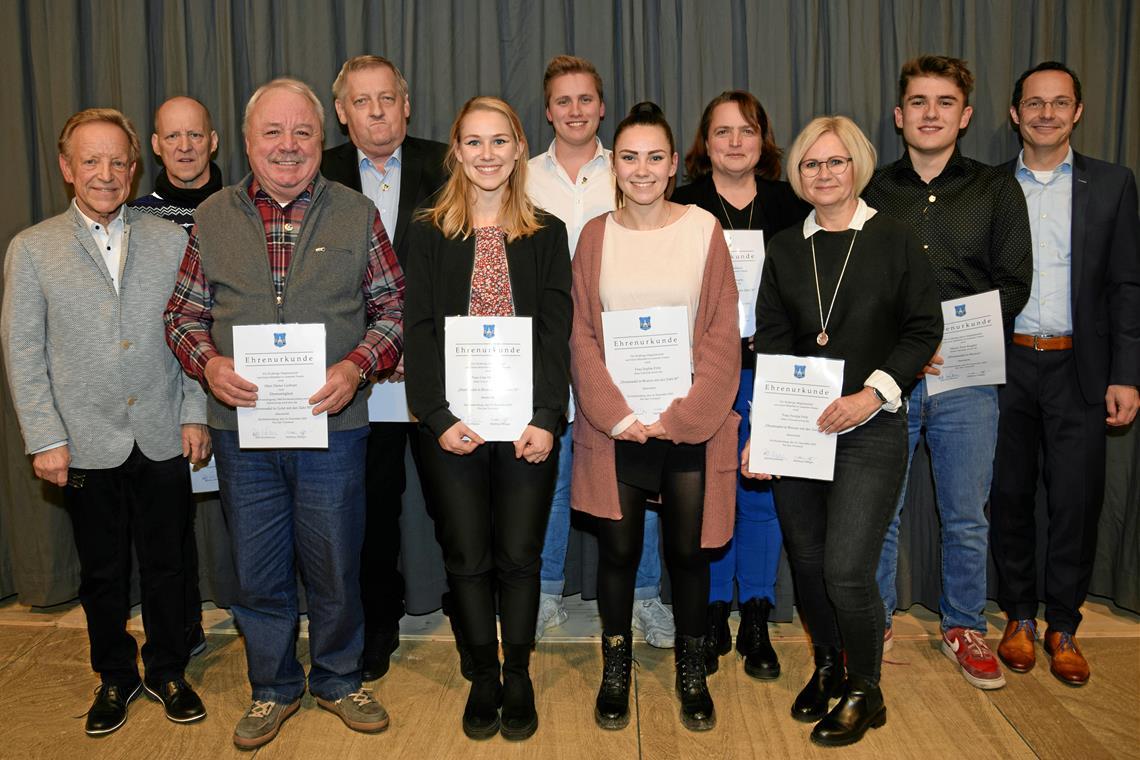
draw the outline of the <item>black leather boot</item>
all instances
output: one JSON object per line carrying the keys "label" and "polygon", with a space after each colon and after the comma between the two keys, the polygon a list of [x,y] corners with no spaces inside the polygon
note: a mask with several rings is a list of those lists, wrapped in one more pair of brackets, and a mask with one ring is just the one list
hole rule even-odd
{"label": "black leather boot", "polygon": [[844,666],[842,650],[832,647],[813,645],[815,669],[808,682],[798,695],[791,709],[791,714],[793,718],[802,722],[817,722],[828,713],[829,700],[842,697],[845,681]]}
{"label": "black leather boot", "polygon": [[538,717],[535,707],[534,691],[529,672],[529,660],[534,643],[518,644],[503,643],[503,694],[500,731],[504,739],[515,741],[527,739],[535,733],[538,727]]}
{"label": "black leather boot", "polygon": [[705,637],[693,637],[677,633],[675,647],[676,679],[676,690],[681,703],[680,714],[682,725],[689,730],[696,731],[711,730],[716,724],[714,706],[706,684]]}
{"label": "black leather boot", "polygon": [[503,701],[503,691],[500,682],[500,673],[498,655],[498,643],[493,643],[469,647],[473,668],[473,676],[462,722],[464,734],[470,738],[478,740],[491,738],[500,731],[499,709]]}
{"label": "black leather boot", "polygon": [[710,603],[707,610],[706,629],[704,639],[704,651],[707,676],[717,672],[719,665],[719,657],[729,652],[732,646],[731,635],[728,623],[730,611],[730,603],[717,601]]}
{"label": "black leather boot", "polygon": [[602,635],[603,670],[602,681],[596,701],[595,720],[602,729],[617,730],[624,728],[629,722],[629,698],[632,662],[632,635],[628,632],[611,636]]}
{"label": "black leather boot", "polygon": [[741,608],[741,623],[737,633],[736,649],[744,658],[744,668],[747,675],[762,680],[774,680],[780,675],[780,663],[770,640],[767,622],[772,606],[771,602],[765,598],[752,598],[744,603]]}
{"label": "black leather boot", "polygon": [[868,728],[879,728],[886,723],[886,711],[881,690],[876,682],[864,677],[849,674],[845,690],[840,702],[812,729],[811,740],[815,743],[826,746],[843,746],[853,744],[862,739]]}

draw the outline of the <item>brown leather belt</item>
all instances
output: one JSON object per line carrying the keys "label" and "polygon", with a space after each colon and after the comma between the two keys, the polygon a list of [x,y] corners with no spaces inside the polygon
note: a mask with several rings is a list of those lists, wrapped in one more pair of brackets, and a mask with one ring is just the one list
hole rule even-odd
{"label": "brown leather belt", "polygon": [[1039,336],[1016,333],[1013,333],[1013,340],[1014,344],[1031,348],[1037,351],[1044,351],[1067,350],[1072,349],[1073,343],[1072,336]]}

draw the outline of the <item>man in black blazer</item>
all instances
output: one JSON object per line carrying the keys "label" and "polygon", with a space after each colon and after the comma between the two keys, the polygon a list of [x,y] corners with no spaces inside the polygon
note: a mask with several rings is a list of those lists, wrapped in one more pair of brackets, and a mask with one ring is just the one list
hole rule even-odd
{"label": "man in black blazer", "polygon": [[[347,59],[332,86],[338,120],[347,127],[350,142],[323,151],[321,174],[368,196],[376,205],[402,268],[407,262],[406,232],[414,211],[442,186],[446,178],[443,165],[448,147],[442,143],[406,136],[410,107],[407,82],[393,62],[380,56],[362,55]],[[404,581],[398,569],[401,497],[405,489],[405,442],[415,426],[399,422],[371,422],[367,454],[366,489],[367,502],[366,525],[361,568],[361,589],[365,618],[364,681],[375,680],[388,672],[390,655],[399,646],[399,622],[404,613]],[[393,373],[379,382],[403,382],[403,358]]]}
{"label": "man in black blazer", "polygon": [[992,547],[999,578],[998,601],[1010,620],[997,653],[1012,671],[1025,672],[1035,665],[1037,582],[1035,507],[1039,451],[1043,448],[1049,524],[1045,563],[1045,651],[1051,658],[1052,675],[1071,685],[1083,685],[1089,679],[1089,667],[1074,639],[1089,584],[1104,493],[1106,426],[1131,425],[1137,411],[1140,380],[1140,223],[1135,176],[1129,169],[1086,157],[1071,150],[1070,137],[1083,112],[1079,78],[1062,63],[1044,62],[1024,73],[1014,87],[1010,113],[1024,147],[1019,157],[1009,164],[1026,196],[1033,240],[1034,274],[1030,299],[1014,322],[1014,340],[1007,355],[1007,384],[1000,394],[1000,418],[991,501]]}

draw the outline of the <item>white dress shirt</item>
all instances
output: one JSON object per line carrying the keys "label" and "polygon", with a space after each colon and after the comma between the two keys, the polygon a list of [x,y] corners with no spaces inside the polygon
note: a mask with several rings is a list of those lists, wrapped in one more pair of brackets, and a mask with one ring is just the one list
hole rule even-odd
{"label": "white dress shirt", "polygon": [[570,254],[574,255],[581,230],[588,221],[615,208],[615,187],[612,169],[612,152],[603,148],[600,140],[596,138],[596,150],[593,158],[584,164],[573,182],[555,157],[555,142],[551,143],[547,151],[532,158],[528,161],[527,193],[533,203],[563,221],[567,228]]}

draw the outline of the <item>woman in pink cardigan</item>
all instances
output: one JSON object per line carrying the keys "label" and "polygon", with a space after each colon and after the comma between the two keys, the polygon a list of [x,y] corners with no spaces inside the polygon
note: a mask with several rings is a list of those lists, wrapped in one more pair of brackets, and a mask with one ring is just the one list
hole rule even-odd
{"label": "woman in pink cardigan", "polygon": [[[646,500],[660,495],[665,557],[672,581],[676,625],[676,684],[684,727],[703,731],[716,725],[713,704],[707,688],[703,644],[709,585],[709,563],[704,549],[723,545],[732,536],[738,415],[731,410],[740,368],[737,295],[730,257],[720,225],[713,216],[697,207],[672,204],[665,199],[674,181],[678,160],[670,127],[656,104],[640,103],[617,127],[614,146],[617,210],[591,220],[582,231],[573,263],[574,320],[571,341],[571,369],[581,423],[573,431],[575,457],[571,488],[573,508],[596,516],[599,547],[598,597],[603,626],[603,676],[594,716],[602,728],[619,729],[629,723],[628,700],[632,654],[630,627],[635,575],[640,554]],[[601,312],[667,306],[687,306],[693,372],[691,389],[648,425],[641,423],[606,368]]]}

